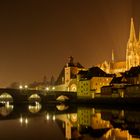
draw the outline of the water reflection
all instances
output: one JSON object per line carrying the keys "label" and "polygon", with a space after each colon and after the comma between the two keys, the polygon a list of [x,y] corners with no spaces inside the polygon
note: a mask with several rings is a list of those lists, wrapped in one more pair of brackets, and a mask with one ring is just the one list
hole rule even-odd
{"label": "water reflection", "polygon": [[35,105],[29,105],[28,108],[31,113],[37,113],[41,110],[42,106],[39,102],[35,101]]}
{"label": "water reflection", "polygon": [[[21,136],[22,132],[25,125],[27,130],[32,132],[38,130],[38,137],[40,134],[40,137],[44,137],[44,140],[47,139],[51,139],[46,135],[46,131],[50,132],[50,135],[52,135],[53,139],[80,139],[87,140],[91,139],[102,140],[133,140],[139,137],[140,137],[140,111],[128,110],[120,110],[100,109],[83,107],[79,107],[75,106],[73,107],[66,105],[63,104],[55,106],[52,105],[51,107],[48,105],[43,106],[38,102],[36,101],[34,105],[30,105],[21,107],[14,106],[7,102],[4,106],[0,107],[0,124],[4,119],[2,118],[5,118],[5,123],[7,119],[10,126],[16,126],[16,122],[18,122],[19,126],[17,126],[19,132]],[[10,125],[11,122],[8,120],[14,120],[14,125]],[[10,134],[8,139],[10,139],[15,136],[10,136],[13,134]],[[4,127],[0,126],[0,130],[1,132]],[[59,137],[62,133],[64,137],[59,138]],[[51,128],[53,128],[53,133],[51,133]],[[53,134],[58,133],[57,137]],[[32,133],[31,133],[30,135],[37,135]],[[1,138],[3,134],[1,134],[0,137]],[[67,111],[68,112],[63,112],[63,111]],[[27,131],[25,134],[28,133]],[[18,127],[21,126],[21,128]]]}
{"label": "water reflection", "polygon": [[61,105],[56,105],[56,107],[59,111],[63,111],[68,109],[69,108],[68,104],[67,106],[64,104],[59,104]]}
{"label": "water reflection", "polygon": [[22,117],[22,116],[21,114],[19,121],[22,127],[25,123],[26,126],[28,123],[29,122],[27,117]]}
{"label": "water reflection", "polygon": [[114,140],[112,139],[119,140],[130,140],[135,139],[131,136],[133,135],[130,135],[128,130],[122,130],[118,128],[113,128],[109,130],[108,129],[107,133],[104,134],[102,138],[104,140]]}
{"label": "water reflection", "polygon": [[49,112],[46,116],[46,120],[49,120],[50,118]]}
{"label": "water reflection", "polygon": [[101,113],[96,113],[92,116],[91,117],[91,127],[94,129],[101,129],[112,128],[112,126],[110,122],[110,121],[103,120],[101,117]]}
{"label": "water reflection", "polygon": [[6,102],[5,102],[1,108],[0,106],[0,116],[3,116],[4,117],[9,115],[13,110],[13,105],[10,105],[9,102],[10,101]]}
{"label": "water reflection", "polygon": [[47,121],[51,120],[55,121],[56,119],[56,115],[55,114],[51,114],[47,113],[45,116],[45,117]]}

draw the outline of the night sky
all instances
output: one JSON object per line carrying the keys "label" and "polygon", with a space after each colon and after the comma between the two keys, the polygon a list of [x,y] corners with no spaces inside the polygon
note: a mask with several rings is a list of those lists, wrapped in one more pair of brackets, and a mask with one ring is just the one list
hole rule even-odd
{"label": "night sky", "polygon": [[129,34],[130,24],[130,17],[134,18],[137,36],[140,24],[140,0],[43,0],[1,0],[0,3],[0,87],[6,86],[15,81],[27,84],[34,81],[41,81],[45,74],[49,81],[52,74],[56,78],[67,61],[68,56],[72,56],[85,67],[90,67],[105,60],[111,60],[111,51],[114,50],[115,54],[115,60],[125,60],[125,56],[126,46]]}

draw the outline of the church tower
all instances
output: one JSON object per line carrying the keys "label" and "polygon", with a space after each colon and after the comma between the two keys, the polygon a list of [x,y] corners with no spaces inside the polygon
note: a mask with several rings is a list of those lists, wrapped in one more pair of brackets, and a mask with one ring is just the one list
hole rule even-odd
{"label": "church tower", "polygon": [[139,31],[139,39],[137,45],[139,56],[139,66],[140,64],[140,28]]}
{"label": "church tower", "polygon": [[114,63],[114,51],[112,49],[112,63]]}
{"label": "church tower", "polygon": [[132,67],[138,66],[140,63],[140,58],[139,49],[138,45],[139,47],[136,37],[134,25],[133,18],[131,18],[131,19],[130,34],[127,45],[126,56],[126,70],[128,70]]}

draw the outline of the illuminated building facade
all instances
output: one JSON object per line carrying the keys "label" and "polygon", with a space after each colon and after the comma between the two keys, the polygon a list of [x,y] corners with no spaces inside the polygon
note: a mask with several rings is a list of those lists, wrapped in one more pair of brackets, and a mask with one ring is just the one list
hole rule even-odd
{"label": "illuminated building facade", "polygon": [[55,89],[57,91],[68,91],[77,92],[78,98],[82,98],[84,97],[89,98],[93,97],[92,92],[96,93],[100,93],[101,91],[101,87],[104,86],[108,86],[111,81],[114,75],[110,74],[108,74],[98,67],[92,67],[87,69],[83,67],[80,63],[74,63],[73,61],[73,57],[69,57],[69,61],[68,62],[61,72],[56,82]]}
{"label": "illuminated building facade", "polygon": [[139,35],[139,39],[137,42],[135,31],[133,20],[132,18],[131,21],[130,34],[129,39],[127,44],[126,57],[126,68],[128,71],[131,67],[135,67],[140,65],[140,33]]}
{"label": "illuminated building facade", "polygon": [[114,57],[114,53],[112,50],[112,61],[110,62],[105,61],[101,64],[98,65],[101,69],[108,73],[117,73],[115,74],[122,72],[123,72],[130,69],[131,67],[135,67],[140,65],[140,32],[139,35],[139,39],[137,40],[135,32],[134,23],[132,18],[131,17],[130,33],[129,38],[127,43],[126,54],[126,61],[119,61],[115,62]]}
{"label": "illuminated building facade", "polygon": [[56,81],[55,85],[55,89],[58,91],[75,91],[76,93],[77,89],[77,75],[80,70],[85,70],[85,69],[79,62],[75,63],[74,64],[74,60],[72,56],[70,56],[69,58],[68,56],[68,61],[64,67],[63,68]]}
{"label": "illuminated building facade", "polygon": [[[83,93],[87,93],[84,91],[88,91],[88,90],[95,93],[100,93],[101,91],[101,87],[104,86],[108,86],[110,83],[114,75],[110,74],[108,74],[102,70],[98,67],[92,67],[90,68],[86,71],[80,71],[78,74],[79,79],[79,83],[81,86],[80,88],[79,86],[78,92],[80,93],[77,93],[78,95],[82,97],[82,96],[84,97],[88,96],[92,96],[90,92],[88,93],[91,95],[85,94]],[[89,81],[89,85],[88,83]]]}
{"label": "illuminated building facade", "polygon": [[84,97],[88,98],[91,98],[90,87],[90,80],[78,80],[77,91],[77,97],[80,98],[86,98]]}

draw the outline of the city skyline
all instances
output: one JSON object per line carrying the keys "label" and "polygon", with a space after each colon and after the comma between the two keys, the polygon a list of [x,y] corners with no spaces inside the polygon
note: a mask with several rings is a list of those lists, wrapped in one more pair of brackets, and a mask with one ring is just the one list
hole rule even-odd
{"label": "city skyline", "polygon": [[[0,82],[0,87],[6,86],[15,81],[23,83],[27,82],[28,83],[39,80],[41,81],[45,74],[49,81],[53,74],[56,78],[67,61],[68,56],[72,56],[85,67],[89,67],[105,60],[111,60],[111,51],[114,50],[115,54],[115,60],[124,60],[125,58],[126,48],[129,35],[130,23],[131,16],[133,17],[136,31],[139,31],[140,25],[140,2],[137,0],[114,0],[113,2],[110,0],[106,1],[102,0],[88,1],[81,0],[71,1],[34,1],[28,0],[30,1],[12,1],[0,2],[0,14],[1,20],[0,24],[1,28],[0,43],[1,48],[0,55],[1,69],[0,73],[1,77]],[[138,32],[136,32],[136,33],[138,37]]]}

